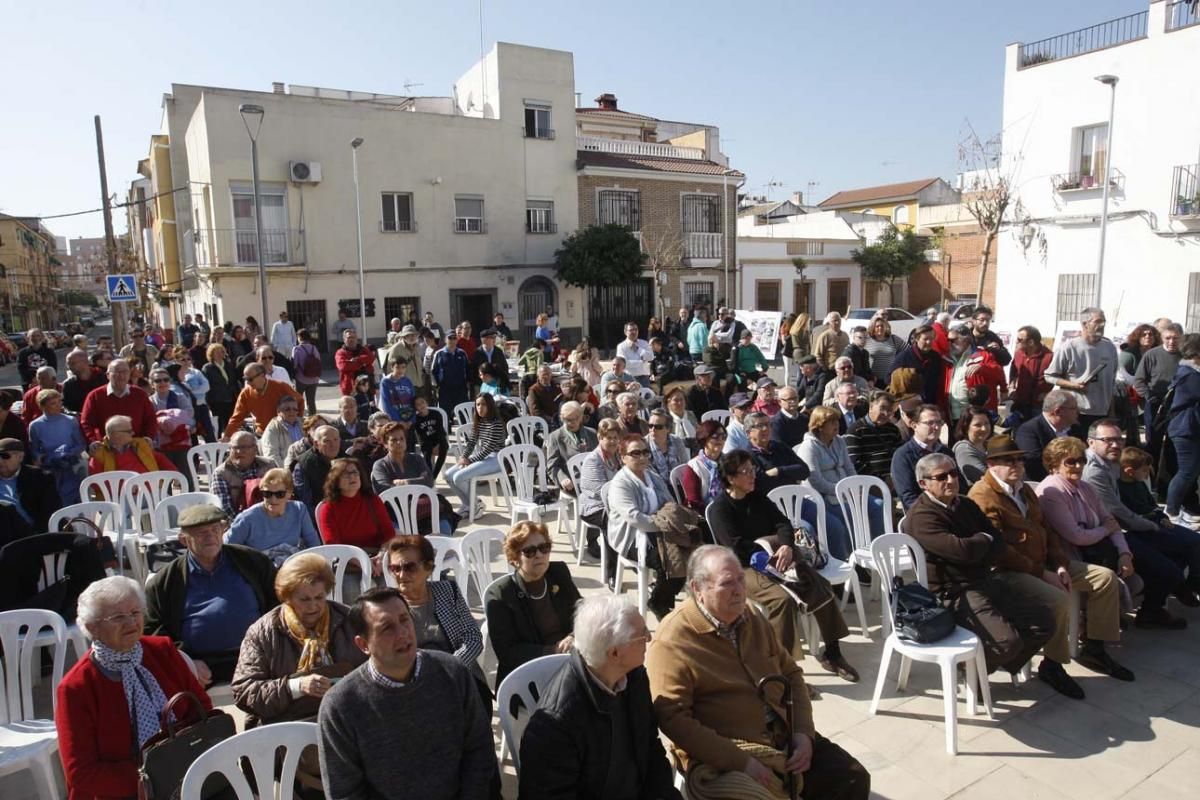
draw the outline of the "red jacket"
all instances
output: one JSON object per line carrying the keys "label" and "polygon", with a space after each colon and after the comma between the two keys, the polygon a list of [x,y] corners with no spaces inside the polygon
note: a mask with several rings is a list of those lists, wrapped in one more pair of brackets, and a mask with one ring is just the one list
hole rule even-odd
{"label": "red jacket", "polygon": [[336,500],[322,502],[317,517],[318,529],[322,539],[327,544],[349,544],[368,549],[379,549],[397,534],[386,507],[377,495],[365,495],[361,492],[353,497],[342,497]]}
{"label": "red jacket", "polygon": [[1017,349],[1010,367],[1010,381],[1016,384],[1012,399],[1015,405],[1040,408],[1042,399],[1052,389],[1043,377],[1053,357],[1052,351],[1042,345],[1037,354],[1028,357],[1023,350]]}
{"label": "red jacket", "polygon": [[948,338],[948,330],[941,324],[935,321],[932,325],[934,335],[934,339],[932,343],[932,349],[944,357],[950,357],[950,346]]}
{"label": "red jacket", "polygon": [[[991,388],[987,408],[993,411],[998,410],[998,401],[1001,387],[1005,385],[1005,378],[1003,369],[988,351],[976,348],[966,362],[967,367],[977,362],[981,367],[965,380],[968,389],[978,386],[987,386]],[[944,393],[946,410],[949,410],[951,388],[955,367],[952,363],[947,365],[944,374]]]}
{"label": "red jacket", "polygon": [[[39,385],[34,385],[25,392],[23,398],[23,404],[21,416],[27,427],[31,422],[40,417],[42,413],[36,399],[38,394],[44,388]],[[62,384],[56,384],[56,391],[62,392]]]}
{"label": "red jacket", "polygon": [[146,392],[137,386],[129,385],[128,394],[123,397],[108,395],[108,384],[106,383],[87,394],[79,420],[86,440],[90,443],[102,440],[105,435],[105,422],[114,415],[122,415],[131,417],[134,436],[154,439],[158,433],[156,411]]}
{"label": "red jacket", "polygon": [[339,347],[335,353],[335,365],[339,372],[339,387],[342,395],[354,395],[354,387],[355,377],[360,373],[374,374],[374,368],[377,362],[374,351],[366,345],[360,345],[358,352],[353,353],[344,347]]}
{"label": "red jacket", "polygon": [[[106,677],[89,656],[85,656],[65,675],[57,690],[56,726],[69,800],[84,800],[88,798],[128,798],[137,796],[137,774],[132,752],[133,733],[130,713],[122,684]],[[168,637],[146,636],[141,639],[143,650],[143,665],[154,675],[168,700],[179,691],[194,692],[208,711],[212,709],[212,702]]]}

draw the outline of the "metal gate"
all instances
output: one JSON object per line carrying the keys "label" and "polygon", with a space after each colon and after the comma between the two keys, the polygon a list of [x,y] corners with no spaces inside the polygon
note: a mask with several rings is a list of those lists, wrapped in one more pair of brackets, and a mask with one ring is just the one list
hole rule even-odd
{"label": "metal gate", "polygon": [[294,301],[290,300],[285,303],[289,318],[298,331],[302,328],[307,329],[312,335],[312,341],[321,353],[326,353],[328,346],[326,331],[326,304],[324,300],[312,300]]}
{"label": "metal gate", "polygon": [[593,346],[611,350],[624,338],[624,326],[627,321],[635,321],[643,332],[654,310],[654,291],[652,278],[640,278],[628,284],[609,287],[589,287],[589,338]]}
{"label": "metal gate", "polygon": [[531,278],[521,286],[518,295],[519,330],[517,334],[521,343],[522,350],[528,347],[534,342],[537,316],[555,305],[555,293],[553,285],[545,278]]}

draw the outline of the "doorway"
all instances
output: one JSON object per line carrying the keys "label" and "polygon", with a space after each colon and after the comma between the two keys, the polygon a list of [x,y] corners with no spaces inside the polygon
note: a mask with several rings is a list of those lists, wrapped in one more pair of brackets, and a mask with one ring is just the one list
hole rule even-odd
{"label": "doorway", "polygon": [[287,300],[286,305],[286,310],[297,331],[301,329],[307,329],[312,335],[312,342],[320,352],[324,353],[329,349],[326,334],[326,304],[324,300],[305,300],[299,301]]}
{"label": "doorway", "polygon": [[654,312],[654,286],[651,278],[639,278],[627,284],[604,287],[589,287],[588,333],[591,344],[599,348],[614,348],[624,337],[624,326],[627,321],[634,321],[643,329]]}
{"label": "doorway", "polygon": [[850,303],[850,279],[833,279],[828,281],[828,307],[827,312],[837,311],[840,315],[844,315],[848,312]]}
{"label": "doorway", "polygon": [[545,277],[534,277],[525,281],[521,286],[518,293],[518,321],[520,326],[518,335],[523,347],[533,343],[536,326],[536,319],[539,314],[546,312],[547,306],[557,310],[555,286]]}
{"label": "doorway", "polygon": [[497,304],[497,291],[486,289],[450,290],[450,305],[452,318],[448,324],[455,327],[463,320],[471,323],[473,335],[477,336],[483,330],[491,326]]}

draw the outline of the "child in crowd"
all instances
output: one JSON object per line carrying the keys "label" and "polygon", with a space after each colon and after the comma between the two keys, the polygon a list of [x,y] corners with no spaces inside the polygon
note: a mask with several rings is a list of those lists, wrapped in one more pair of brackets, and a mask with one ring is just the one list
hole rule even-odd
{"label": "child in crowd", "polygon": [[406,375],[407,363],[402,359],[394,359],[392,365],[392,371],[380,381],[380,398],[382,409],[394,422],[410,423],[415,415],[414,402],[416,391],[414,384]]}
{"label": "child in crowd", "polygon": [[439,474],[447,456],[448,446],[447,432],[444,426],[441,414],[431,410],[427,399],[418,395],[414,400],[414,408],[415,414],[412,420],[412,428],[416,433],[420,449],[435,478]]}
{"label": "child in crowd", "polygon": [[495,368],[490,363],[486,363],[479,366],[479,373],[481,381],[480,394],[489,394],[499,398],[504,398],[506,395],[506,387],[499,385]]}
{"label": "child in crowd", "polygon": [[1119,496],[1123,504],[1136,513],[1160,525],[1170,524],[1166,514],[1159,506],[1150,487],[1150,480],[1152,472],[1152,460],[1149,453],[1137,447],[1125,447],[1122,452],[1120,460],[1120,479],[1118,483]]}

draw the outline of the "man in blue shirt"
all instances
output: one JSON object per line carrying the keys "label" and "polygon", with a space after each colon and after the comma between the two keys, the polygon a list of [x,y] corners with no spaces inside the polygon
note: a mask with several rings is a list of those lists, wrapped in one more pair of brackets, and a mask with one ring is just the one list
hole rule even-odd
{"label": "man in blue shirt", "polygon": [[458,348],[457,335],[455,331],[449,331],[446,336],[444,348],[435,354],[431,372],[438,385],[438,405],[449,414],[453,415],[455,406],[468,401],[469,361],[465,352]]}
{"label": "man in blue shirt", "polygon": [[25,446],[21,441],[15,438],[0,439],[0,545],[31,534],[49,532],[49,517],[62,506],[54,478],[42,469],[24,464]]}

